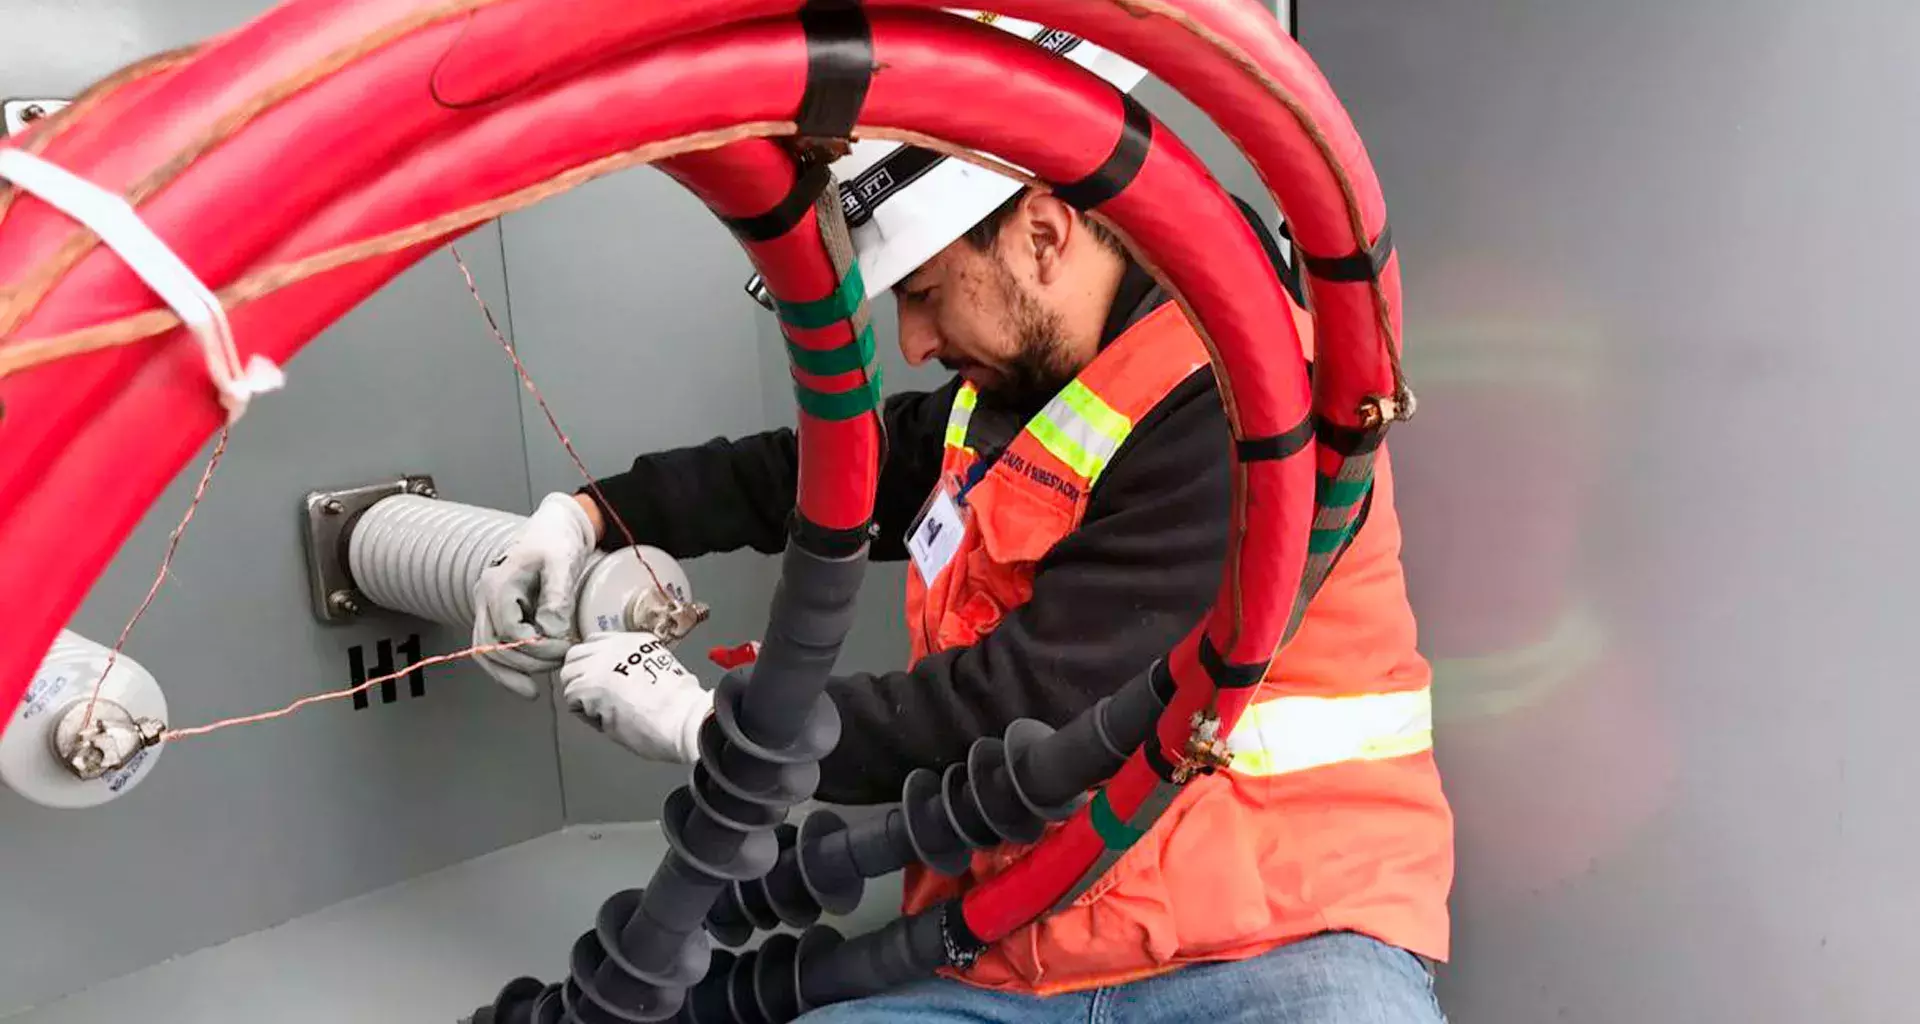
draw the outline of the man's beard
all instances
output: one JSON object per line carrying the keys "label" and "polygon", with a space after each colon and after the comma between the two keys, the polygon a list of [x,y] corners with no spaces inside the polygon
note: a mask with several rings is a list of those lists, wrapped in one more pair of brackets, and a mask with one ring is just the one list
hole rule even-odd
{"label": "man's beard", "polygon": [[982,395],[997,404],[1030,416],[1041,408],[1077,375],[1078,369],[1072,366],[1067,350],[1061,316],[1043,305],[1018,282],[1004,264],[995,260],[997,282],[1007,312],[1007,327],[1017,341],[1015,354],[1000,370],[996,381],[980,388]]}

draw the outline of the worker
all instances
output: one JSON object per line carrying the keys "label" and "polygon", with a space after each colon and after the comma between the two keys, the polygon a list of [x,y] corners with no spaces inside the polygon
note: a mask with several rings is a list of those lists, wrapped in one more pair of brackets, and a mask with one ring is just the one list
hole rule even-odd
{"label": "worker", "polygon": [[[914,657],[906,667],[836,676],[827,689],[843,723],[838,747],[821,764],[817,798],[847,805],[897,801],[908,772],[961,761],[972,743],[1026,717],[1060,727],[1160,658],[1203,617],[1218,589],[1227,547],[1232,463],[1226,414],[1203,344],[1184,314],[1108,229],[1053,194],[921,151],[862,141],[845,160],[875,167],[874,146],[934,168],[850,199],[856,248],[870,292],[896,296],[901,354],[913,366],[937,361],[955,374],[942,388],[889,397],[871,558],[910,562],[906,616]],[[1366,519],[1231,739],[1233,766],[1189,783],[1171,810],[1078,901],[993,945],[966,972],[812,1012],[803,1021],[825,1024],[938,1021],[1278,1022],[1282,1024],[1431,1024],[1441,1021],[1431,966],[1447,956],[1453,825],[1432,758],[1428,675],[1405,594],[1390,466],[1383,450]],[[624,544],[616,517],[645,542],[682,559],[741,549],[780,552],[795,505],[798,446],[790,429],[641,456],[592,492],[547,495],[507,554],[478,584],[475,642],[533,642],[485,656],[486,669],[523,697],[537,696],[541,674],[556,671],[569,707],[642,757],[689,765],[712,698],[689,673],[647,682],[618,670],[651,636],[613,632],[569,643],[573,583],[591,550]],[[1008,867],[1024,849],[978,853],[965,880],[910,874],[903,910],[914,913]],[[959,547],[909,543],[946,497],[964,532]],[[1251,220],[1279,270],[1286,269],[1268,231]],[[1018,472],[1033,464],[1071,467],[1065,475]]]}

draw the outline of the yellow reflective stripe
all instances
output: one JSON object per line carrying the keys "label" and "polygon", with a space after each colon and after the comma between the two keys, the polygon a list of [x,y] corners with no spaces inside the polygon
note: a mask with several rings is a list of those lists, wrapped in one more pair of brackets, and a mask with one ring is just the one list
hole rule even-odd
{"label": "yellow reflective stripe", "polygon": [[1090,484],[1095,481],[1130,434],[1133,423],[1076,379],[1070,383],[1027,425],[1027,431],[1049,451]]}
{"label": "yellow reflective stripe", "polygon": [[1132,423],[1127,417],[1115,410],[1094,392],[1076,379],[1062,389],[1057,398],[1064,402],[1102,434],[1113,439],[1116,444],[1123,442],[1132,429]]}
{"label": "yellow reflective stripe", "polygon": [[1228,739],[1232,770],[1246,775],[1267,776],[1299,772],[1344,762],[1383,760],[1426,751],[1432,748],[1432,708],[1430,688],[1411,691],[1338,697],[1282,697],[1248,707]]}
{"label": "yellow reflective stripe", "polygon": [[966,448],[967,433],[972,413],[977,406],[978,394],[972,385],[963,383],[956,393],[949,415],[944,442],[948,448],[962,449]]}

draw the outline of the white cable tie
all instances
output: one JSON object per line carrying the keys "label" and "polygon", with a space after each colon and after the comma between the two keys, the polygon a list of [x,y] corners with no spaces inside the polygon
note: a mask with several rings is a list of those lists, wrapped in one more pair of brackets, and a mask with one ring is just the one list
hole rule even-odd
{"label": "white cable tie", "polygon": [[208,371],[232,424],[242,416],[253,396],[280,389],[285,383],[284,371],[271,360],[256,353],[242,366],[228,317],[218,298],[123,198],[30,152],[19,149],[0,149],[0,176],[96,233],[180,318],[202,347]]}

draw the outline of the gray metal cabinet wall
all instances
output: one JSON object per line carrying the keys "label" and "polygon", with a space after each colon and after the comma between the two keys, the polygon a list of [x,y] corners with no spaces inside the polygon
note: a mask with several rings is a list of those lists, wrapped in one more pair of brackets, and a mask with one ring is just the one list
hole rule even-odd
{"label": "gray metal cabinet wall", "polygon": [[[771,360],[785,358],[777,345],[769,353],[755,322],[760,310],[740,288],[752,270],[735,240],[697,199],[663,174],[647,169],[607,178],[508,218],[503,225],[511,283],[514,335],[528,369],[595,476],[622,471],[637,454],[766,430],[763,377]],[[561,710],[557,735],[569,822],[654,819],[667,792],[685,781],[685,770],[643,763]],[[690,668],[710,681],[719,674],[701,655],[711,646],[760,638],[778,562],[744,552],[692,560],[686,565],[697,597],[711,604],[714,613],[680,652]],[[529,397],[525,409],[531,493],[578,489],[583,480]]]}
{"label": "gray metal cabinet wall", "polygon": [[[35,1003],[547,831],[562,823],[550,710],[514,699],[469,666],[426,669],[427,694],[356,710],[346,701],[309,709],[294,719],[179,742],[137,790],[111,805],[88,811],[46,811],[0,790],[0,1013]],[[290,388],[254,404],[180,550],[173,579],[133,637],[128,650],[161,679],[177,726],[260,711],[349,683],[349,647],[361,646],[365,666],[416,633],[426,655],[465,646],[466,632],[384,617],[338,630],[321,627],[310,617],[296,511],[307,488],[430,468],[446,493],[482,504],[521,508],[527,502],[514,378],[472,323],[472,304],[449,258],[438,254],[342,322],[289,366]],[[94,590],[74,626],[109,643],[143,595],[200,471],[197,464],[170,488]],[[497,237],[490,226],[469,240],[470,258],[488,293],[502,296]]]}
{"label": "gray metal cabinet wall", "polygon": [[1426,649],[1439,661],[1437,747],[1460,824],[1457,953],[1441,992],[1457,1021],[1761,1022],[1910,1020],[1920,889],[1913,884],[1912,658],[1905,650],[1916,565],[1910,419],[1897,393],[1920,369],[1910,298],[1916,265],[1907,242],[1920,228],[1920,83],[1911,56],[1920,10],[1900,1],[1499,4],[1490,0],[1307,4],[1301,35],[1347,101],[1381,170],[1406,269],[1408,358],[1422,413],[1394,435],[1410,571]]}
{"label": "gray metal cabinet wall", "polygon": [[[135,792],[107,807],[81,812],[45,811],[0,790],[0,1015],[554,829],[563,821],[552,711],[511,697],[470,667],[427,670],[427,695],[355,710],[346,701],[307,710],[295,719],[181,742]],[[339,324],[289,366],[290,388],[254,403],[180,551],[172,581],[132,639],[129,650],[163,681],[179,726],[263,710],[349,683],[349,648],[360,646],[365,666],[417,632],[424,655],[465,646],[466,632],[384,617],[344,629],[323,629],[309,616],[296,513],[306,489],[415,471],[431,472],[448,498],[523,510],[530,500],[516,379],[483,328],[451,258],[438,253]],[[65,96],[131,60],[212,35],[265,9],[263,0],[16,0],[0,20],[0,96]],[[109,643],[141,598],[200,471],[196,463],[166,493],[93,592],[73,626]],[[506,303],[498,230],[489,225],[462,242],[483,290],[498,307]]]}
{"label": "gray metal cabinet wall", "polygon": [[[104,809],[56,814],[0,794],[0,1015],[559,827],[565,820],[650,819],[684,772],[641,763],[544,702],[524,703],[465,665],[430,671],[427,699],[314,708],[294,719],[181,743],[135,793]],[[261,710],[348,682],[348,649],[357,645],[372,666],[380,649],[418,633],[424,655],[464,647],[467,634],[390,616],[345,629],[322,628],[309,617],[295,511],[307,489],[416,471],[434,473],[445,498],[524,512],[547,490],[576,488],[579,478],[487,331],[450,257],[440,253],[381,293],[291,364],[289,390],[255,403],[175,564],[175,577],[129,647],[163,681],[180,725]],[[738,289],[748,267],[734,242],[703,208],[662,176],[645,170],[602,182],[506,221],[459,243],[491,305],[595,473],[613,472],[636,452],[764,428],[763,374],[752,305]],[[137,57],[219,32],[266,7],[255,0],[186,6],[151,0],[34,2],[10,9],[0,41],[0,96],[65,96]],[[190,466],[125,547],[73,625],[109,642],[145,590],[199,471]],[[700,641],[757,636],[776,564],[751,556],[710,558],[688,566],[700,595],[717,609]],[[503,257],[515,276],[509,298]]]}

